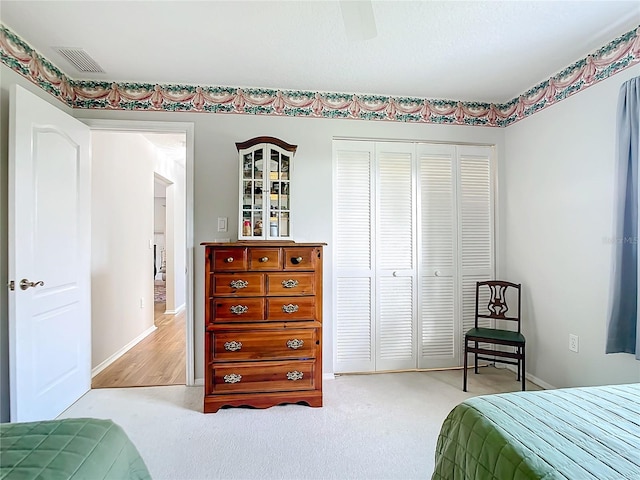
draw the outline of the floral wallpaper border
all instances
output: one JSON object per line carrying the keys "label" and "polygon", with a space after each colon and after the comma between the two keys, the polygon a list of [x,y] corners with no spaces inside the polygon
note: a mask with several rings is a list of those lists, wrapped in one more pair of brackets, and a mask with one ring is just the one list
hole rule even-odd
{"label": "floral wallpaper border", "polygon": [[394,97],[375,95],[247,88],[171,84],[123,83],[71,79],[4,25],[0,24],[0,59],[7,66],[73,108],[113,110],[227,113],[321,118],[336,118],[441,124],[504,127],[556,103],[590,86],[640,62],[640,26],[624,34],[548,79],[506,103],[469,102],[411,97]]}

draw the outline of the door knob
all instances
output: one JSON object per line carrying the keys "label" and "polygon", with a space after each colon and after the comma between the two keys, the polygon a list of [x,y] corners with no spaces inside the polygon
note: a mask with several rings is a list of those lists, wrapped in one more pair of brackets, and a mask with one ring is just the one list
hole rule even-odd
{"label": "door knob", "polygon": [[32,282],[27,279],[22,279],[19,285],[22,290],[26,290],[31,287],[44,286],[44,281],[42,281]]}

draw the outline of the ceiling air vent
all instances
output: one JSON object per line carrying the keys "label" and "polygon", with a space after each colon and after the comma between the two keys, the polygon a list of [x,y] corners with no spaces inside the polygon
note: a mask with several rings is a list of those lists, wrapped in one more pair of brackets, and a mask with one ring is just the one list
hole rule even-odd
{"label": "ceiling air vent", "polygon": [[81,48],[59,47],[52,47],[55,51],[61,55],[79,71],[87,73],[105,73],[101,66],[83,50]]}

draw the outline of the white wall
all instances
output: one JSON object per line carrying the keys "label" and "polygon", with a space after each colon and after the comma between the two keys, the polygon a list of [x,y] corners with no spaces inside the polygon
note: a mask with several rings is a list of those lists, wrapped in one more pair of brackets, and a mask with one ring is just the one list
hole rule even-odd
{"label": "white wall", "polygon": [[[610,240],[614,234],[615,115],[619,88],[624,81],[640,74],[639,65],[595,85],[576,95],[507,128],[505,135],[505,155],[501,167],[500,191],[502,240],[501,273],[504,278],[523,283],[523,332],[527,339],[527,371],[550,385],[561,387],[640,381],[640,363],[628,354],[605,355],[605,334],[608,315],[612,252]],[[569,333],[579,335],[579,354],[568,351]]]}
{"label": "white wall", "polygon": [[170,183],[166,189],[166,197],[162,203],[166,206],[161,208],[164,219],[162,227],[165,233],[164,240],[166,251],[166,312],[175,312],[184,308],[186,301],[186,232],[186,148],[179,151],[155,147],[154,166],[154,172]]}
{"label": "white wall", "polygon": [[148,246],[153,239],[154,147],[140,135],[112,132],[92,131],[92,253],[91,257],[92,285],[92,369],[100,365],[142,334],[154,327],[153,286],[153,249]]}
{"label": "white wall", "polygon": [[154,200],[154,233],[160,233],[164,234],[165,227],[166,223],[165,216],[166,210],[166,201],[164,197],[155,197]]}

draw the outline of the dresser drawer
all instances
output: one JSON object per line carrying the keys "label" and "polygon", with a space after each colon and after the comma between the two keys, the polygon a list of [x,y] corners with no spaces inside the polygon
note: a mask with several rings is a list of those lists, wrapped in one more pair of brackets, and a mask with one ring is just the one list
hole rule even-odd
{"label": "dresser drawer", "polygon": [[298,320],[311,320],[315,319],[315,297],[269,297],[267,300],[267,320],[273,320],[293,321]]}
{"label": "dresser drawer", "polygon": [[260,296],[265,294],[265,286],[264,275],[260,273],[229,273],[227,274],[213,274],[211,295],[222,295],[226,296],[230,295],[239,296]]}
{"label": "dresser drawer", "polygon": [[315,358],[317,349],[321,347],[317,329],[279,329],[258,331],[236,330],[226,330],[211,332],[211,358],[215,361],[233,361],[267,359],[302,358]]}
{"label": "dresser drawer", "polygon": [[264,298],[218,298],[212,301],[213,323],[244,322],[265,321],[265,302]]}
{"label": "dresser drawer", "polygon": [[206,389],[208,394],[215,393],[268,392],[302,390],[314,389],[315,384],[314,380],[315,366],[314,360],[304,361],[255,362],[212,364],[211,383]]}
{"label": "dresser drawer", "polygon": [[314,270],[316,266],[317,255],[318,251],[313,248],[305,248],[301,247],[297,248],[293,247],[284,248],[284,270]]}
{"label": "dresser drawer", "polygon": [[281,261],[282,250],[279,248],[254,248],[249,248],[249,269],[254,270],[281,270],[282,260]]}
{"label": "dresser drawer", "polygon": [[229,248],[214,249],[212,254],[213,258],[211,260],[213,271],[244,271],[248,269],[247,248],[239,247]]}
{"label": "dresser drawer", "polygon": [[289,296],[294,295],[315,295],[315,273],[292,272],[293,273],[272,273],[266,274],[267,294],[276,296],[283,295]]}

